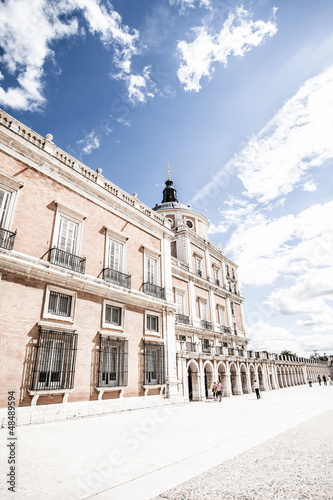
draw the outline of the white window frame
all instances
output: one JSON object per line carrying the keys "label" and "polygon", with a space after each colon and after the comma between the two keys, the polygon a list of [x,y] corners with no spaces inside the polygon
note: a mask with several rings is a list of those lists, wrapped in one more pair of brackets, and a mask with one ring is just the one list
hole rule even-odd
{"label": "white window frame", "polygon": [[160,286],[161,281],[160,272],[160,256],[161,256],[160,252],[154,250],[147,247],[143,247],[144,251],[144,282],[147,283],[148,281],[148,259],[155,260],[156,262],[156,277],[155,282],[149,282],[155,285]]}
{"label": "white window frame", "polygon": [[[54,319],[60,321],[64,321],[72,323],[74,322],[76,303],[77,293],[73,291],[67,289],[61,288],[55,286],[47,285],[46,289],[44,305],[43,314],[43,318]],[[48,311],[50,298],[50,292],[60,293],[65,295],[72,296],[70,315],[68,316],[62,316],[53,314]]]}
{"label": "white window frame", "polygon": [[230,301],[230,307],[232,316],[235,316],[235,306],[234,302]]}
{"label": "white window frame", "polygon": [[[104,328],[110,330],[124,331],[125,319],[126,306],[124,304],[112,301],[106,299],[103,301],[102,314],[102,328]],[[120,309],[121,311],[121,320],[119,325],[111,324],[113,323],[106,322],[105,318],[106,316],[106,307],[108,306]]]}
{"label": "white window frame", "polygon": [[[185,292],[184,292],[177,290],[175,292],[175,303],[177,307],[177,314],[185,315]],[[180,311],[178,307],[178,304],[177,297],[181,297],[182,303],[182,310]]]}
{"label": "white window frame", "polygon": [[122,245],[122,256],[121,265],[122,269],[118,271],[125,274],[126,274],[126,243],[129,238],[128,236],[113,229],[109,227],[105,226],[106,235],[105,246],[105,254],[104,267],[107,268],[109,267],[109,242],[112,241],[121,245]]}
{"label": "white window frame", "polygon": [[[225,308],[223,306],[219,305],[217,307],[218,317],[218,321],[221,326],[224,326],[225,324],[226,317],[225,314]],[[222,322],[221,320],[222,318]]]}
{"label": "white window frame", "polygon": [[0,189],[8,194],[8,205],[2,226],[3,229],[10,230],[14,214],[18,196],[18,192],[24,185],[24,183],[3,172],[0,172]]}
{"label": "white window frame", "polygon": [[[200,298],[198,299],[199,313],[199,319],[204,321],[208,321],[208,304],[207,300]],[[202,312],[205,312],[204,317],[202,317]],[[204,307],[204,310],[202,310],[202,307]]]}
{"label": "white window frame", "polygon": [[218,267],[214,266],[213,267],[214,279],[214,283],[215,285],[217,280],[219,281],[219,285],[221,285],[220,273],[220,269]]}
{"label": "white window frame", "polygon": [[[194,255],[195,261],[195,274],[200,277],[203,277],[203,256],[200,255],[195,253]],[[198,274],[198,271],[200,271],[201,275]]]}
{"label": "white window frame", "polygon": [[52,243],[52,248],[54,247],[58,248],[58,242],[60,226],[61,220],[62,218],[71,222],[78,225],[78,229],[76,237],[75,248],[73,250],[73,254],[79,256],[81,251],[81,247],[83,227],[83,221],[87,218],[86,214],[80,212],[61,202],[55,201],[57,208]]}
{"label": "white window frame", "polygon": [[237,323],[235,322],[233,322],[233,333],[236,335],[238,335]]}
{"label": "white window frame", "polygon": [[[162,314],[156,311],[146,310],[145,312],[145,316],[144,320],[145,322],[144,327],[145,335],[162,337]],[[147,327],[147,316],[152,316],[157,318],[158,322],[158,331],[153,330],[149,330]]]}

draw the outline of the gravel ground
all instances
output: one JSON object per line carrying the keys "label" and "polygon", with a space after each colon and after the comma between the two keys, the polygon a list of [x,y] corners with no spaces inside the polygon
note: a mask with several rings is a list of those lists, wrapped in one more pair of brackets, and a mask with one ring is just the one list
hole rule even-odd
{"label": "gravel ground", "polygon": [[216,499],[241,500],[297,500],[301,499],[322,500],[333,500],[333,411],[326,411],[320,415],[275,437],[228,461],[158,496],[154,500],[166,499],[171,500],[212,500]]}

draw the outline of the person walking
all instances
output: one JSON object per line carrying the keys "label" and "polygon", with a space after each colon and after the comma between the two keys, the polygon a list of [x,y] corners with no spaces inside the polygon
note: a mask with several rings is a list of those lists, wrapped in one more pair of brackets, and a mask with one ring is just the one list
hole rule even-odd
{"label": "person walking", "polygon": [[221,383],[220,380],[218,380],[216,385],[217,393],[218,402],[221,402],[222,400],[222,390],[223,388]]}
{"label": "person walking", "polygon": [[325,375],[324,374],[322,378],[325,386],[326,384],[327,386],[327,380]]}
{"label": "person walking", "polygon": [[332,384],[332,379],[331,375],[328,375],[328,379],[330,387]]}
{"label": "person walking", "polygon": [[257,400],[258,399],[260,399],[260,386],[258,381],[256,379],[254,382],[254,386],[253,386],[256,393]]}
{"label": "person walking", "polygon": [[312,381],[310,377],[308,375],[308,379],[309,387],[312,387]]}
{"label": "person walking", "polygon": [[215,402],[217,399],[217,389],[216,382],[214,382],[213,385],[212,389],[214,400]]}
{"label": "person walking", "polygon": [[319,374],[317,378],[318,378],[319,385],[321,386],[321,378]]}

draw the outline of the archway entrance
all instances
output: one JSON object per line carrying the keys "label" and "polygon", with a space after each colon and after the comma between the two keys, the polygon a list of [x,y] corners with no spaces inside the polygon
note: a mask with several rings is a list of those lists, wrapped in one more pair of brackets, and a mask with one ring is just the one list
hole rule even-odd
{"label": "archway entrance", "polygon": [[212,366],[208,363],[204,365],[204,371],[205,391],[205,395],[206,399],[210,399],[213,398],[212,390],[213,382],[213,370]]}
{"label": "archway entrance", "polygon": [[225,365],[222,363],[220,363],[218,367],[218,377],[220,381],[222,384],[223,389],[223,393],[222,393],[224,397],[228,396],[227,380],[226,373]]}
{"label": "archway entrance", "polygon": [[264,385],[262,370],[261,366],[259,364],[258,366],[258,379],[259,379],[258,381],[260,386],[260,390],[262,391],[265,390]]}
{"label": "archway entrance", "polygon": [[189,401],[198,401],[200,400],[199,393],[199,377],[198,368],[195,362],[194,363],[193,361],[188,364],[188,368],[187,372],[188,376],[188,385]]}

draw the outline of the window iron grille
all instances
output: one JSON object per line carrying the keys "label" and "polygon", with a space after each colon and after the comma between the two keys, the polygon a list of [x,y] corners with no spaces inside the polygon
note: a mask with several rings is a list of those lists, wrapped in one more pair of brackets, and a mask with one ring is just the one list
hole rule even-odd
{"label": "window iron grille", "polygon": [[53,291],[50,291],[48,309],[48,313],[53,314],[58,316],[69,317],[71,316],[72,296]]}
{"label": "window iron grille", "polygon": [[212,322],[205,320],[201,320],[201,327],[208,330],[212,330]]}
{"label": "window iron grille", "polygon": [[192,342],[186,342],[186,350],[190,352],[196,352],[196,343]]}
{"label": "window iron grille", "polygon": [[122,287],[130,289],[131,287],[131,275],[128,275],[119,271],[110,268],[107,268],[103,269],[103,279],[107,282],[115,284]]}
{"label": "window iron grille", "polygon": [[160,385],[165,383],[165,349],[164,344],[159,344],[151,342],[144,342],[144,377],[145,385]]}
{"label": "window iron grille", "polygon": [[100,338],[100,358],[98,376],[98,381],[99,387],[109,387],[128,386],[128,340],[102,336]]}
{"label": "window iron grille", "polygon": [[86,258],[77,256],[73,254],[60,249],[54,246],[50,251],[50,263],[70,270],[84,274],[85,270]]}
{"label": "window iron grille", "polygon": [[77,334],[52,330],[40,329],[38,343],[36,347],[36,355],[33,373],[32,390],[69,389],[74,387],[75,364],[77,347]]}
{"label": "window iron grille", "polygon": [[0,228],[0,248],[3,248],[8,250],[12,250],[13,248],[15,239],[17,232],[12,232],[2,228]]}
{"label": "window iron grille", "polygon": [[221,332],[228,334],[231,334],[231,330],[230,327],[222,325],[221,328]]}

